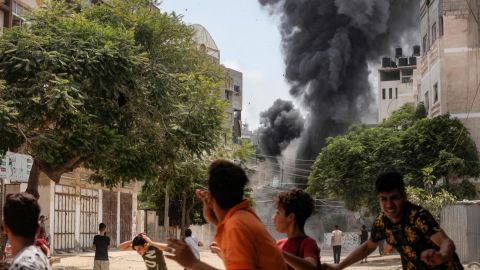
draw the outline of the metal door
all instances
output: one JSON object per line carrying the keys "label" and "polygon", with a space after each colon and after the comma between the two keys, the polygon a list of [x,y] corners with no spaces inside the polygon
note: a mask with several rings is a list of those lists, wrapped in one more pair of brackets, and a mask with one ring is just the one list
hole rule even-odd
{"label": "metal door", "polygon": [[122,242],[127,241],[132,239],[132,194],[126,193],[121,193],[120,208],[120,216],[121,220],[120,227],[120,241]]}
{"label": "metal door", "polygon": [[75,191],[75,187],[66,186],[62,185],[55,185],[54,208],[54,214],[55,212],[54,221],[54,248],[56,251],[60,250],[64,251],[75,250],[75,208],[76,210],[75,204],[76,200]]}
{"label": "metal door", "polygon": [[92,248],[93,240],[94,236],[98,233],[98,205],[99,201],[98,196],[99,193],[98,190],[86,189],[81,188],[80,205],[80,249],[85,250]]}
{"label": "metal door", "polygon": [[113,192],[105,190],[103,190],[102,209],[103,207],[103,220],[102,222],[106,224],[107,228],[107,234],[110,238],[110,244],[113,248],[117,246],[117,204],[118,200],[117,196],[117,192]]}

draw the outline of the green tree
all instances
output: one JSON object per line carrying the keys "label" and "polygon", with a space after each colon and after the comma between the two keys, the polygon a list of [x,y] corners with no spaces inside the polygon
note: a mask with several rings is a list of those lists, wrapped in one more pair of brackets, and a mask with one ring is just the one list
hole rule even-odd
{"label": "green tree", "polygon": [[[456,189],[460,189],[457,185],[451,183],[450,179],[477,177],[479,173],[479,163],[477,150],[468,132],[458,119],[451,119],[448,114],[431,119],[423,117],[421,105],[415,110],[412,105],[405,105],[377,127],[371,128],[362,125],[353,127],[346,135],[329,138],[326,146],[319,154],[313,166],[309,179],[309,191],[317,196],[338,198],[343,200],[347,208],[355,211],[365,206],[373,212],[379,211],[374,189],[374,181],[379,173],[390,170],[396,170],[404,175],[407,184],[419,188],[414,191],[430,189],[436,192],[450,192],[448,195],[472,195],[472,185],[462,184],[462,192],[451,192]],[[424,172],[430,168],[429,174],[432,178],[425,177]]]}
{"label": "green tree", "polygon": [[412,186],[408,186],[406,190],[409,201],[413,203],[421,206],[428,210],[438,221],[440,218],[440,213],[442,209],[446,206],[455,202],[456,197],[443,188],[436,188],[434,185],[436,181],[435,176],[432,175],[433,171],[433,167],[426,167],[422,171],[425,187],[426,185],[425,189],[418,187]]}
{"label": "green tree", "polygon": [[405,160],[405,165],[403,169],[407,181],[412,184],[419,187],[424,187],[422,169],[429,167],[433,168],[432,175],[435,176],[435,181],[442,180],[447,187],[450,183],[450,179],[466,176],[467,177],[477,177],[480,172],[478,154],[477,148],[468,131],[458,119],[452,118],[447,114],[430,119],[421,119],[415,122],[413,126],[401,134],[401,140],[403,156]]}
{"label": "green tree", "polygon": [[84,166],[93,170],[92,180],[111,186],[134,180],[159,179],[168,172],[174,172],[178,164],[215,147],[222,131],[224,104],[219,97],[218,89],[223,77],[222,69],[196,48],[192,41],[193,30],[182,22],[175,14],[162,13],[149,7],[150,2],[145,0],[114,1],[110,3],[81,8],[58,1],[51,1],[43,8],[34,12],[29,25],[6,31],[0,42],[0,80],[5,80],[5,88],[0,91],[0,137],[5,138],[0,143],[0,151],[11,150],[32,155],[34,162],[27,191],[37,195],[38,177],[41,171],[58,183],[63,173]]}
{"label": "green tree", "polygon": [[378,172],[400,166],[402,161],[400,157],[400,142],[396,133],[400,132],[395,129],[379,127],[375,128],[369,128],[363,124],[352,128],[348,134],[328,139],[326,147],[321,151],[314,164],[311,172],[309,176],[309,184],[308,191],[317,196],[324,197],[339,198],[343,200],[348,209],[358,210],[365,205],[375,210],[376,208],[375,198],[372,194],[372,184]]}

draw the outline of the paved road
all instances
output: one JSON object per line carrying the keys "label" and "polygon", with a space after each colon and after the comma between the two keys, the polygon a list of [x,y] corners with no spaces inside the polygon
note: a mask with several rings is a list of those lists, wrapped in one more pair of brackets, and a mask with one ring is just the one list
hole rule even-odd
{"label": "paved road", "polygon": [[[137,270],[145,270],[146,268],[141,257],[134,251],[110,251],[109,253],[111,270],[122,270],[126,269]],[[368,263],[363,264],[358,263],[348,268],[352,270],[396,270],[400,269],[400,259],[398,255],[392,255],[380,257],[377,255],[369,256]],[[53,269],[62,270],[81,270],[92,269],[94,253],[83,253],[76,255],[62,255],[60,262],[53,265]],[[220,269],[224,269],[222,261],[215,255],[207,251],[202,251],[201,254],[202,260]],[[322,262],[333,263],[333,258],[331,250],[324,250],[321,254],[321,258]],[[167,259],[167,266],[169,270],[182,270],[183,268],[173,261]],[[349,255],[344,251],[345,255]]]}

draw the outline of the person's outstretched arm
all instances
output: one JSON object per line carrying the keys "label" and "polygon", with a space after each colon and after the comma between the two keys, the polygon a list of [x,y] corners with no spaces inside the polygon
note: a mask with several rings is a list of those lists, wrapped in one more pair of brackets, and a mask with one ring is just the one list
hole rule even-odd
{"label": "person's outstretched arm", "polygon": [[193,254],[192,250],[183,240],[175,239],[168,239],[168,246],[167,251],[172,253],[175,255],[165,254],[165,258],[171,259],[175,261],[183,267],[193,270],[218,270],[218,269],[201,261]]}
{"label": "person's outstretched arm", "polygon": [[370,239],[368,239],[368,240],[358,247],[353,251],[343,260],[337,265],[322,264],[322,269],[329,270],[338,270],[343,269],[359,261],[364,258],[370,254],[377,248],[378,244],[374,242]]}
{"label": "person's outstretched arm", "polygon": [[316,258],[309,257],[305,258],[301,258],[287,252],[283,251],[282,254],[286,263],[291,267],[297,270],[314,270],[318,269],[317,264]]}
{"label": "person's outstretched arm", "polygon": [[421,260],[425,262],[426,264],[431,265],[439,265],[444,263],[448,261],[452,256],[455,251],[455,247],[454,243],[446,234],[443,230],[441,230],[431,236],[430,240],[440,247],[438,251],[431,249],[426,250],[421,253]]}
{"label": "person's outstretched arm", "polygon": [[128,240],[130,241],[126,241],[120,244],[119,243],[118,249],[123,251],[132,249],[132,240]]}

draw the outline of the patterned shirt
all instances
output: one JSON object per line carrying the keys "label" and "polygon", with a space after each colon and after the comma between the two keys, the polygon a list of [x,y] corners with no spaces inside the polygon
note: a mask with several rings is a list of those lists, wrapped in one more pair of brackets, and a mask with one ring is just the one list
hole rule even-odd
{"label": "patterned shirt", "polygon": [[31,245],[26,247],[22,250],[14,257],[9,269],[10,270],[51,270],[48,258],[45,255],[39,248],[33,245]]}
{"label": "patterned shirt", "polygon": [[374,243],[384,239],[401,254],[402,265],[404,270],[455,270],[464,269],[457,254],[455,252],[449,261],[441,265],[433,266],[429,266],[423,262],[420,258],[421,253],[425,250],[430,249],[439,250],[438,246],[430,240],[430,237],[441,230],[439,225],[427,210],[419,206],[407,202],[403,209],[404,213],[401,221],[397,223],[393,223],[387,216],[382,213],[375,219],[370,237]]}

